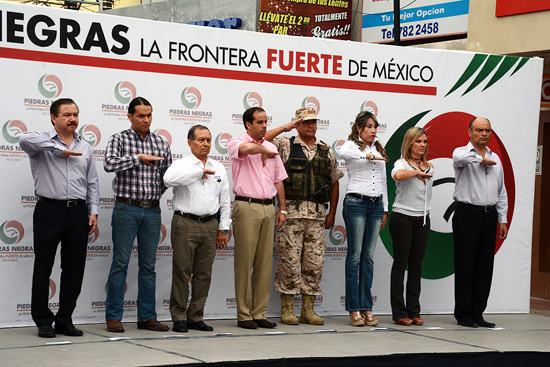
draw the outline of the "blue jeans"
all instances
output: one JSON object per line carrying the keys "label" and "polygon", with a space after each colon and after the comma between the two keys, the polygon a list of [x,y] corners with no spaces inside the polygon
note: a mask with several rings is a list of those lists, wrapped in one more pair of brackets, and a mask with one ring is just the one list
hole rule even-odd
{"label": "blue jeans", "polygon": [[382,201],[373,201],[366,199],[361,199],[346,195],[343,207],[343,215],[348,239],[347,242],[348,246],[346,260],[346,301],[345,306],[347,311],[372,311],[373,304],[371,291],[374,265],[373,258],[384,211]]}
{"label": "blue jeans", "polygon": [[155,296],[156,282],[155,264],[157,248],[160,236],[161,216],[160,207],[146,209],[122,203],[116,202],[113,209],[112,224],[113,257],[107,284],[106,315],[106,320],[122,320],[125,289],[128,266],[134,242],[137,236],[138,250],[138,294],[137,303],[138,321],[146,321],[157,317],[155,308],[156,304]]}

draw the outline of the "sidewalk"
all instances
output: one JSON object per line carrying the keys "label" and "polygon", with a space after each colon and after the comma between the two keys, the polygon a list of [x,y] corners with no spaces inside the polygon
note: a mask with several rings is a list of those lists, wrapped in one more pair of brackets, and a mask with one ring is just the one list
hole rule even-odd
{"label": "sidewalk", "polygon": [[[383,355],[402,353],[435,353],[501,351],[539,351],[550,352],[550,318],[534,314],[522,314],[504,315],[487,315],[486,319],[497,324],[497,329],[474,329],[458,326],[452,315],[425,315],[425,326],[399,326],[391,323],[391,316],[381,316],[379,327],[351,327],[347,316],[330,316],[325,318],[325,326],[302,325],[292,326],[279,324],[276,329],[247,330],[236,327],[236,320],[206,320],[215,328],[214,332],[203,332],[191,330],[187,333],[139,331],[134,323],[125,323],[126,333],[108,333],[104,324],[78,325],[86,334],[82,337],[68,337],[61,335],[51,339],[38,338],[36,327],[0,329],[0,360],[2,366],[26,366],[39,364],[43,366],[156,366],[173,364],[303,357],[329,357]],[[110,340],[122,336],[129,339]]]}

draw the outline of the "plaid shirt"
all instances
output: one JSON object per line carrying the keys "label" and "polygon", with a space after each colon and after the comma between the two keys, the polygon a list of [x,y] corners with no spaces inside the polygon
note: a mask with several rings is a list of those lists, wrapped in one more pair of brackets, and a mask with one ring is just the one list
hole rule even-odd
{"label": "plaid shirt", "polygon": [[[161,196],[167,189],[163,181],[163,175],[172,162],[171,149],[165,138],[149,131],[144,140],[132,127],[111,136],[107,145],[105,153],[104,169],[108,172],[116,172],[115,185],[115,196],[139,200],[160,200]],[[164,160],[154,162],[153,168],[140,161],[137,154],[148,154],[164,158]]]}

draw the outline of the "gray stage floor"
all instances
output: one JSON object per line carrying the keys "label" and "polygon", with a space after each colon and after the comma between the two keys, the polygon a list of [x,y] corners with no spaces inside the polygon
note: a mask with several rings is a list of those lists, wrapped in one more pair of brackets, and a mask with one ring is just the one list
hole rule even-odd
{"label": "gray stage floor", "polygon": [[[300,325],[296,326],[279,325],[276,329],[247,330],[236,327],[236,320],[206,320],[215,328],[214,332],[202,332],[191,330],[187,333],[139,331],[134,323],[125,323],[126,332],[118,334],[107,332],[104,324],[91,324],[77,326],[86,332],[83,337],[68,337],[61,335],[51,339],[38,338],[35,327],[0,329],[0,366],[7,366],[154,366],[208,362],[305,357],[329,357],[383,355],[398,353],[432,353],[500,351],[539,351],[550,352],[550,317],[534,314],[522,314],[504,315],[487,315],[486,319],[497,324],[497,329],[478,328],[474,329],[458,326],[451,315],[425,315],[425,326],[399,326],[392,324],[390,316],[379,316],[380,323],[378,327],[353,327],[348,324],[348,317],[342,316],[325,317],[325,326]],[[111,340],[121,336],[128,339]]]}

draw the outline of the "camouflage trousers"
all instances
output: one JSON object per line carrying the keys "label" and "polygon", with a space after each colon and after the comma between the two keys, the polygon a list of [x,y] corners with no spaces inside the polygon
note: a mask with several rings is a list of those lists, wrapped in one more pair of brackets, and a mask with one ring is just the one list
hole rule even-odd
{"label": "camouflage trousers", "polygon": [[275,277],[275,285],[278,292],[284,294],[322,295],[320,284],[322,276],[322,271],[324,263],[325,245],[325,220],[299,219],[289,219],[277,234],[276,239],[276,247],[278,251],[278,259]]}

